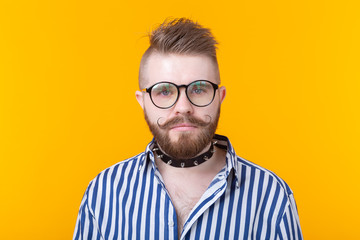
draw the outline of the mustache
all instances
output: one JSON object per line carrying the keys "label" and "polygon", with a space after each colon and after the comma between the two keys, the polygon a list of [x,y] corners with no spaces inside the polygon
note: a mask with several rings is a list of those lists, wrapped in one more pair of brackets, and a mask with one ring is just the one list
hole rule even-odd
{"label": "mustache", "polygon": [[208,126],[211,122],[212,120],[211,116],[207,115],[206,115],[209,119],[209,121],[205,121],[192,116],[180,117],[180,116],[172,118],[165,122],[161,124],[160,122],[161,116],[157,121],[157,125],[160,127],[158,128],[165,129],[170,128],[175,125],[182,123],[190,123],[198,127],[204,127]]}

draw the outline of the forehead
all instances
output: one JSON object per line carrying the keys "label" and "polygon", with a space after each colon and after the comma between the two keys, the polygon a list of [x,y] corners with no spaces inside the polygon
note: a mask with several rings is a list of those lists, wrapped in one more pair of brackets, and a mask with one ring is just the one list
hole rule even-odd
{"label": "forehead", "polygon": [[196,80],[207,80],[218,84],[218,70],[216,65],[210,57],[202,55],[186,55],[170,54],[166,54],[152,53],[148,58],[143,70],[143,75],[145,82],[145,87],[148,87],[158,82],[166,81],[168,82],[172,82],[178,85],[183,84],[187,84]]}

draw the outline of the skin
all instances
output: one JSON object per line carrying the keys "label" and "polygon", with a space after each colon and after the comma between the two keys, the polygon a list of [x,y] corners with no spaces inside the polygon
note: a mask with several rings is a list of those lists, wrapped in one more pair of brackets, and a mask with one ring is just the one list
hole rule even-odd
{"label": "skin", "polygon": [[[212,158],[196,167],[186,168],[177,168],[167,165],[157,158],[155,160],[176,211],[178,218],[178,228],[180,236],[184,224],[189,214],[201,197],[215,176],[225,165],[225,152],[217,148],[215,153]],[[191,55],[163,54],[153,53],[149,58],[143,70],[144,75],[145,87],[149,87],[158,82],[165,81],[173,82],[178,85],[191,83],[195,80],[208,80],[217,84],[219,80],[218,71],[213,62],[209,57],[202,55]],[[181,89],[179,98],[176,104],[172,107],[168,109],[161,109],[156,107],[151,101],[149,94],[140,91],[136,91],[136,98],[140,105],[146,113],[150,121],[154,124],[160,117],[162,122],[169,120],[176,116],[182,116],[191,115],[206,121],[209,114],[213,120],[226,95],[226,88],[223,86],[216,91],[215,97],[212,103],[205,107],[197,107],[191,104],[187,98],[183,88]],[[180,135],[186,133],[190,133],[189,138],[197,135],[200,130],[196,127],[189,123],[182,123],[175,126],[169,130],[170,140],[175,143]],[[205,152],[211,144],[209,143],[199,154]]]}
{"label": "skin", "polygon": [[[206,56],[179,55],[173,54],[159,54],[155,53],[150,56],[144,68],[145,87],[149,87],[158,82],[165,81],[173,82],[178,85],[184,84],[188,84],[195,80],[203,79],[218,83],[218,72],[214,64],[210,58]],[[182,88],[179,98],[176,104],[169,109],[160,109],[153,105],[148,94],[140,91],[136,91],[136,98],[140,105],[147,113],[149,120],[155,123],[161,117],[161,122],[174,117],[177,115],[185,115],[190,114],[206,121],[207,119],[206,115],[210,115],[214,119],[217,110],[220,106],[226,95],[226,90],[223,85],[216,93],[214,100],[209,106],[203,107],[196,107],[189,102],[184,92],[185,89]],[[197,129],[188,124],[187,124],[173,128],[170,133],[172,140],[176,141],[176,140],[181,132],[186,131],[190,131],[195,134],[196,134]]]}

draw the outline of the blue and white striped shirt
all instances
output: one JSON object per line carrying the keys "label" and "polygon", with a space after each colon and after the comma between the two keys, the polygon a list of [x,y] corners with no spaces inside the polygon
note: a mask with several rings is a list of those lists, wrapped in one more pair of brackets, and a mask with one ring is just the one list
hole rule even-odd
{"label": "blue and white striped shirt", "polygon": [[[303,239],[295,202],[292,191],[284,181],[271,172],[237,156],[227,137],[219,136],[225,139],[224,144],[227,145],[226,165],[215,177],[206,191],[190,213],[183,227],[180,239],[299,239]],[[151,142],[143,153],[119,163],[101,172],[89,185],[82,200],[74,233],[73,239],[178,239],[177,216],[173,205],[155,163],[151,147],[153,142]]]}

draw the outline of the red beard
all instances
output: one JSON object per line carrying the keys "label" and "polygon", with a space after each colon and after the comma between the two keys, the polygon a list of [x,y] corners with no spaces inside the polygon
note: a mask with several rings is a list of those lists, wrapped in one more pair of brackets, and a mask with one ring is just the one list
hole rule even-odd
{"label": "red beard", "polygon": [[[220,107],[214,119],[210,119],[209,123],[199,119],[192,116],[181,116],[175,117],[169,120],[162,124],[156,123],[158,124],[151,123],[147,115],[146,111],[144,111],[146,121],[157,143],[160,147],[164,153],[176,159],[189,159],[194,157],[202,151],[208,146],[214,135],[218,124],[220,113]],[[174,126],[180,123],[190,123],[200,129],[200,133],[195,135],[191,132],[187,132],[179,133],[180,135],[177,141],[172,141],[169,135],[169,130]]]}

